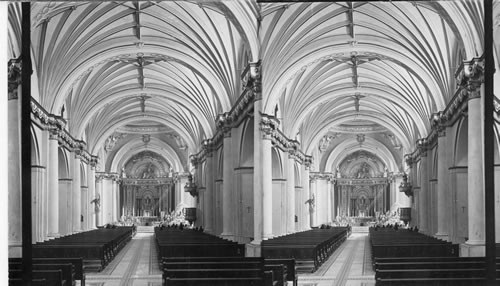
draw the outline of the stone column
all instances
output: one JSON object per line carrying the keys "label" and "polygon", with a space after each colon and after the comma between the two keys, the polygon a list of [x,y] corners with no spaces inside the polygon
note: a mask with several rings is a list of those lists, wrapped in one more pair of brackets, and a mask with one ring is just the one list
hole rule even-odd
{"label": "stone column", "polygon": [[329,177],[327,180],[327,223],[331,223],[332,222],[332,218],[333,204],[334,206],[332,199],[333,198],[332,193],[333,188],[331,179]]}
{"label": "stone column", "polygon": [[223,179],[222,202],[223,230],[221,236],[232,240],[234,239],[233,226],[234,214],[233,207],[233,188],[232,183],[234,175],[234,169],[232,163],[232,145],[231,132],[230,128],[223,130],[224,135],[223,144]]}
{"label": "stone column", "polygon": [[[262,119],[261,113],[262,109],[262,92],[261,77],[260,60],[259,62],[249,63],[250,69],[250,77],[253,82],[252,91],[254,95],[254,121],[253,140],[254,144],[253,151],[254,160],[253,173],[253,207],[254,239],[247,246],[247,256],[253,256],[257,257],[261,256],[261,252],[260,245],[263,239],[264,230],[264,213],[263,202],[264,196],[262,162],[262,141],[261,128],[260,124]],[[268,216],[270,214],[266,211]]]}
{"label": "stone column", "polygon": [[87,167],[87,177],[88,193],[88,197],[87,201],[83,202],[88,206],[88,214],[87,218],[88,224],[88,229],[95,229],[97,225],[96,222],[97,216],[96,218],[95,203],[91,203],[96,197],[96,188],[95,171],[95,167],[90,164]]}
{"label": "stone column", "polygon": [[318,217],[317,219],[319,203],[317,191],[317,187],[318,181],[317,183],[318,178],[311,178],[310,185],[310,197],[312,205],[310,204],[312,206],[310,209],[310,225],[313,227],[319,226],[318,221]]}
{"label": "stone column", "polygon": [[289,151],[288,161],[287,168],[287,176],[286,174],[287,182],[287,190],[288,194],[287,196],[288,202],[287,211],[287,233],[289,234],[295,232],[295,214],[296,216],[295,207],[295,161],[293,153],[289,153],[292,151]]}
{"label": "stone column", "polygon": [[420,176],[420,187],[418,211],[419,215],[419,228],[420,232],[426,233],[428,232],[427,223],[427,217],[429,214],[427,210],[428,190],[428,185],[429,181],[428,174],[428,159],[426,150],[422,150],[421,154],[420,171],[421,169]]}
{"label": "stone column", "polygon": [[214,190],[213,192],[214,184],[214,170],[213,157],[212,152],[208,151],[206,157],[205,179],[204,210],[204,226],[205,232],[211,233],[213,232],[212,225],[213,204]]}
{"label": "stone column", "polygon": [[73,233],[77,232],[81,232],[82,228],[81,227],[81,181],[81,166],[80,168],[81,161],[79,155],[76,155],[73,161],[73,197],[73,201],[71,205],[72,217],[72,227],[73,225],[72,231]]}
{"label": "stone column", "polygon": [[8,133],[8,187],[7,185],[8,196],[8,257],[22,257],[22,214],[21,165],[21,160],[20,139],[21,133],[20,118],[20,102],[18,99],[22,92],[21,79],[21,62],[17,62],[12,64],[9,63],[8,109],[8,119],[7,123]]}
{"label": "stone column", "polygon": [[81,219],[83,219],[83,221],[81,221],[81,230],[84,231],[88,230],[89,228],[88,214],[89,210],[88,202],[91,201],[87,198],[89,198],[88,186],[81,186],[81,205],[80,203],[81,211]]}
{"label": "stone column", "polygon": [[262,165],[261,154],[262,144],[260,127],[261,115],[260,113],[262,102],[261,98],[254,102],[254,147],[253,186],[254,191],[253,195],[254,231],[254,239],[251,243],[249,250],[252,250],[252,256],[260,256],[260,246],[263,236],[263,198],[262,171],[261,167]]}
{"label": "stone column", "polygon": [[273,237],[272,228],[272,217],[273,213],[272,200],[272,191],[273,193],[272,184],[272,151],[271,134],[266,132],[265,131],[262,135],[261,149],[262,153],[261,158],[262,182],[262,190],[263,194],[262,201],[263,207],[262,211],[263,221],[263,239],[269,239]]}
{"label": "stone column", "polygon": [[446,131],[444,127],[440,127],[438,131],[438,146],[437,148],[438,156],[437,177],[438,175],[437,193],[438,197],[437,202],[438,205],[437,210],[438,230],[435,236],[440,239],[447,240],[449,239],[448,226],[449,221],[447,216],[448,212],[448,203],[449,197],[447,196],[448,180],[448,170],[446,154],[446,148],[451,148],[446,145]]}
{"label": "stone column", "polygon": [[116,178],[112,178],[111,185],[111,197],[110,195],[111,203],[111,217],[110,215],[111,222],[115,222],[117,221],[118,209],[118,189],[119,187],[118,182]]}
{"label": "stone column", "polygon": [[96,201],[94,204],[94,209],[95,215],[96,221],[95,219],[96,226],[102,226],[103,224],[103,194],[104,186],[103,188],[104,181],[102,176],[99,176],[95,178],[96,184],[95,197]]}
{"label": "stone column", "polygon": [[59,169],[58,162],[58,135],[52,132],[49,134],[48,151],[47,178],[48,180],[48,218],[49,216],[48,225],[48,236],[53,238],[55,237],[59,237],[60,233],[59,232],[59,177],[58,173]]}
{"label": "stone column", "polygon": [[46,226],[48,211],[46,205],[44,205],[46,193],[46,183],[45,179],[46,173],[46,168],[42,166],[35,166],[31,165],[32,173],[31,171],[32,181],[32,243],[40,242],[44,241],[46,237],[46,233],[44,231]]}
{"label": "stone column", "polygon": [[485,221],[484,198],[483,167],[483,142],[484,138],[483,132],[481,101],[481,96],[484,96],[484,84],[480,84],[480,88],[473,90],[469,93],[468,108],[468,201],[468,240],[461,247],[461,256],[485,256]]}
{"label": "stone column", "polygon": [[310,177],[309,173],[310,167],[305,163],[304,162],[303,169],[302,177],[303,191],[303,199],[302,203],[305,204],[303,216],[302,222],[303,220],[303,226],[302,230],[307,230],[311,229],[311,220],[310,207],[311,207],[310,203],[306,203],[311,199],[310,188]]}
{"label": "stone column", "polygon": [[68,178],[60,178],[59,181],[59,231],[61,235],[67,235],[72,233],[72,227],[73,223],[72,218],[72,191],[73,191],[72,187],[73,183],[72,179]]}

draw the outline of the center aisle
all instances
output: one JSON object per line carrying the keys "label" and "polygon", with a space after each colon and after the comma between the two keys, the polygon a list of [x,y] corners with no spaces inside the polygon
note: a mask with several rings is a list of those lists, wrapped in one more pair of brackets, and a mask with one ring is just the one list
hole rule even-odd
{"label": "center aisle", "polygon": [[298,285],[303,286],[368,286],[375,285],[374,274],[371,264],[371,253],[369,245],[369,239],[367,229],[353,229],[353,233],[348,238],[315,273],[303,274],[298,274]]}
{"label": "center aisle", "polygon": [[109,264],[104,270],[98,273],[90,273],[86,274],[86,285],[95,286],[161,286],[161,272],[158,265],[157,254],[155,247],[154,234],[152,231],[138,229],[138,231],[132,239]]}

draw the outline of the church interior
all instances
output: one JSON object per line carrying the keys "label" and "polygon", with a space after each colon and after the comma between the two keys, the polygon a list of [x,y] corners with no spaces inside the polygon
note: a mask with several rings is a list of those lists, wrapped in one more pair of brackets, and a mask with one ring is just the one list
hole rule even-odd
{"label": "church interior", "polygon": [[[296,279],[287,285],[435,285],[439,284],[389,284],[380,268],[374,268],[375,257],[389,253],[374,246],[376,238],[389,245],[397,232],[451,248],[454,258],[490,258],[487,241],[500,252],[500,96],[499,60],[500,52],[500,1],[461,0],[451,1],[242,1],[189,0],[181,1],[117,1],[9,2],[7,6],[8,102],[8,238],[9,282],[17,286],[15,275],[29,269],[32,285],[64,285],[35,282],[44,270],[37,261],[58,252],[60,257],[71,258],[69,245],[96,244],[102,230],[117,236],[109,253],[103,245],[103,260],[92,270],[97,259],[83,259],[81,285],[280,285],[232,282],[227,284],[182,284],[182,279],[168,276],[175,252],[160,241],[190,241],[187,231],[214,241],[209,255],[186,252],[177,256],[226,256],[234,248],[238,256],[269,258],[295,258]],[[313,259],[313,271],[300,271],[308,265],[296,252],[287,256],[272,247],[294,239],[318,252],[324,242],[313,245],[315,240],[328,241],[328,247]],[[430,278],[449,277],[441,272]],[[482,271],[473,278],[486,279]],[[448,285],[473,285],[455,281]],[[27,269],[13,269],[15,262]],[[229,244],[214,252],[221,242]],[[88,256],[92,247],[83,245]],[[31,218],[22,212],[29,207]]]}

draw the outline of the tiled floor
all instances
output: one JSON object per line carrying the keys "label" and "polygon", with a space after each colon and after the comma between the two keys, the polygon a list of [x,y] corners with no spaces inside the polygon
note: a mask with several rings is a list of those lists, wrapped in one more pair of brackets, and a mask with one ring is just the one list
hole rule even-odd
{"label": "tiled floor", "polygon": [[371,265],[371,256],[368,239],[368,233],[352,233],[351,235],[315,273],[299,275],[298,284],[304,286],[364,286],[375,285],[374,274]]}
{"label": "tiled floor", "polygon": [[109,264],[104,270],[99,273],[88,273],[86,276],[86,285],[95,286],[161,286],[161,272],[159,268],[155,246],[153,233],[137,233],[132,239]]}
{"label": "tiled floor", "polygon": [[[161,272],[158,265],[153,233],[137,233],[134,237],[106,268],[101,273],[88,273],[86,276],[86,285],[93,286],[161,286]],[[371,267],[371,255],[369,246],[367,233],[353,233],[315,273],[307,274],[300,274],[298,280],[300,286],[368,286],[375,285],[374,277],[374,273]]]}

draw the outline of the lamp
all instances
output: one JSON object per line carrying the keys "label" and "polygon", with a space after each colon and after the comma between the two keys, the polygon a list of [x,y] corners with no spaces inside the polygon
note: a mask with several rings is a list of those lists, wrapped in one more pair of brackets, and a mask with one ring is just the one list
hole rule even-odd
{"label": "lamp", "polygon": [[404,173],[403,176],[403,180],[400,185],[399,188],[400,192],[406,193],[404,194],[408,196],[408,197],[413,196],[413,194],[412,185],[408,182],[408,178],[406,173]]}
{"label": "lamp", "polygon": [[185,192],[188,192],[194,197],[198,196],[198,192],[196,183],[193,182],[193,178],[191,174],[188,177],[188,183],[187,181],[184,187]]}

